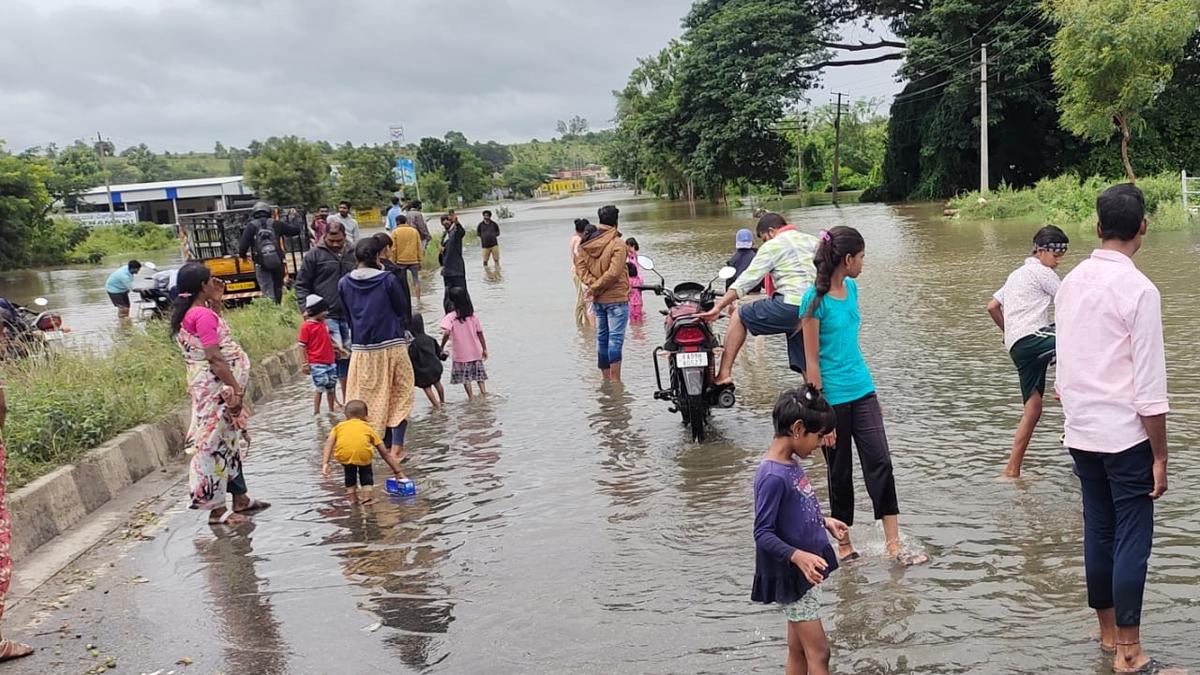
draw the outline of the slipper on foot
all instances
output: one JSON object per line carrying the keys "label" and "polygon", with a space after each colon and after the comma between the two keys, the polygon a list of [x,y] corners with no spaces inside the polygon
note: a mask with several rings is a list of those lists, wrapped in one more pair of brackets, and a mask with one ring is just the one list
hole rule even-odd
{"label": "slipper on foot", "polygon": [[0,662],[8,661],[23,658],[32,655],[34,652],[33,648],[28,645],[5,639],[0,641]]}

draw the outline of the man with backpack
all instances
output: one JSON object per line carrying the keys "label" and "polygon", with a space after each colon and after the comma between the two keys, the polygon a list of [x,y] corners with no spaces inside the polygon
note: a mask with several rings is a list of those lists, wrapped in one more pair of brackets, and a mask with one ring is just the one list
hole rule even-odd
{"label": "man with backpack", "polygon": [[243,258],[249,254],[255,265],[256,279],[263,297],[267,297],[280,305],[284,286],[284,252],[283,237],[301,235],[301,229],[297,224],[281,222],[272,218],[270,207],[264,202],[259,201],[252,207],[251,218],[245,225],[239,241],[239,256]]}

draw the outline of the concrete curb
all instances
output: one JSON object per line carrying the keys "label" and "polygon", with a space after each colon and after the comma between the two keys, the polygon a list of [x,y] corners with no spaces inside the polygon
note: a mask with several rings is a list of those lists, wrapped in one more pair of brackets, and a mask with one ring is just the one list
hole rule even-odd
{"label": "concrete curb", "polygon": [[[8,499],[13,535],[10,552],[14,560],[20,560],[65,531],[108,502],[123,490],[153,472],[176,461],[182,455],[184,439],[190,420],[190,408],[186,406],[159,420],[133,428],[85,454],[78,463],[63,466],[9,495]],[[276,389],[293,379],[303,363],[303,353],[298,345],[264,359],[252,369],[248,395],[253,404],[272,398]]]}

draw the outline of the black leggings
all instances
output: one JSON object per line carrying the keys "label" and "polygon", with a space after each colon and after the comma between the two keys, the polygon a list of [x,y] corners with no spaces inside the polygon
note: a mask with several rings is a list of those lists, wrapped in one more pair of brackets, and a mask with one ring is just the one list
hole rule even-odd
{"label": "black leggings", "polygon": [[837,417],[836,431],[837,439],[836,448],[823,448],[828,470],[830,513],[832,517],[850,525],[854,522],[854,491],[852,441],[857,448],[866,486],[874,507],[875,520],[899,513],[898,503],[889,448],[884,427],[882,412],[877,396],[873,393],[855,401],[834,406]]}

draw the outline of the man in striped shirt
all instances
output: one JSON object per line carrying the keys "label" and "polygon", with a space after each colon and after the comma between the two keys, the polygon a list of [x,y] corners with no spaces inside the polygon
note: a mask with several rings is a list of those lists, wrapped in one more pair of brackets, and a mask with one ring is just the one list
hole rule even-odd
{"label": "man in striped shirt", "polygon": [[773,285],[773,292],[770,298],[744,305],[733,313],[725,337],[724,350],[715,385],[732,384],[732,368],[748,334],[757,335],[787,334],[789,366],[797,373],[803,373],[805,366],[804,346],[800,330],[800,306],[804,295],[815,280],[813,257],[819,243],[818,237],[797,230],[776,213],[767,213],[760,218],[757,225],[758,236],[764,241],[754,259],[729,290],[703,318],[708,321],[715,321],[726,306],[745,296],[769,275]]}

